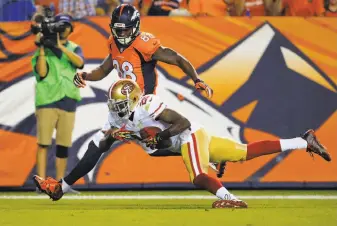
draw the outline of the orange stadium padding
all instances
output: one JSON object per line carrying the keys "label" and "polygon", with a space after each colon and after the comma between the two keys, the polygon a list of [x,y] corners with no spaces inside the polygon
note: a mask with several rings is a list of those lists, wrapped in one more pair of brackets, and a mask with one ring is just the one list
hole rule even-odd
{"label": "orange stadium padding", "polygon": [[[318,137],[330,152],[333,160],[329,163],[325,162],[318,156],[311,157],[303,150],[266,156],[243,163],[229,163],[222,181],[227,184],[239,187],[266,186],[274,183],[276,186],[319,187],[337,187],[337,93],[337,18],[278,18],[255,17],[249,18],[219,17],[202,17],[198,18],[182,17],[142,17],[141,29],[158,37],[163,45],[174,49],[191,61],[204,81],[214,89],[214,98],[210,101],[200,95],[194,94],[202,102],[239,126],[238,138],[243,142],[249,142],[265,139],[276,139],[298,136],[307,129],[313,127],[317,132]],[[35,49],[34,38],[29,31],[29,22],[0,24],[0,186],[7,187],[33,186],[30,178],[35,171],[35,159],[36,149],[34,109],[25,105],[24,90],[15,87],[34,87],[26,82],[33,76],[30,60]],[[189,186],[189,178],[181,157],[154,158],[148,156],[137,144],[118,144],[102,158],[92,174],[85,177],[77,182],[78,186],[94,188],[110,188],[153,186],[160,184],[169,187],[174,185]],[[108,55],[107,42],[110,33],[108,17],[90,17],[75,23],[75,30],[70,39],[81,45],[87,64],[99,63]],[[193,84],[179,68],[159,62],[159,70],[168,80],[189,89],[193,89]],[[82,143],[95,132],[91,130],[76,138],[70,152],[68,172],[81,158],[80,150]],[[96,87],[95,94],[106,91]],[[53,172],[53,163],[48,168],[49,172]],[[79,109],[87,107],[84,101]],[[27,95],[33,96],[35,92],[31,91]],[[104,105],[105,100],[96,100]],[[16,105],[8,101],[9,96]],[[21,96],[23,101],[15,101]],[[53,157],[53,148],[49,155]],[[16,122],[13,117],[19,118]]]}

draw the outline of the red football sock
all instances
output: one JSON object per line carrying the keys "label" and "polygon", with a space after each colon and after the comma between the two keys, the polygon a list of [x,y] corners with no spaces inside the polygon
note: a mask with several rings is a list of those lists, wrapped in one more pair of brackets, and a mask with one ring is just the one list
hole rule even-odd
{"label": "red football sock", "polygon": [[201,174],[199,174],[196,178],[195,176],[193,183],[198,186],[210,192],[215,195],[219,188],[223,187],[222,186],[221,182],[218,179],[211,177],[208,175],[204,173]]}
{"label": "red football sock", "polygon": [[273,141],[266,140],[264,141],[260,141],[251,143],[247,145],[247,153],[246,160],[249,160],[259,156],[271,154],[279,152],[281,152],[281,147],[280,142],[279,140]]}

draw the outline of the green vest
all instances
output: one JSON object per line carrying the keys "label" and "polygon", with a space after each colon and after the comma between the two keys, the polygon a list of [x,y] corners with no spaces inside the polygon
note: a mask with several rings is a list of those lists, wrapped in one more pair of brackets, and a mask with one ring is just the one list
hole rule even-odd
{"label": "green vest", "polygon": [[[80,92],[78,88],[74,85],[73,80],[77,68],[70,62],[68,57],[63,53],[60,60],[49,48],[45,48],[45,57],[49,67],[48,73],[46,77],[42,79],[39,74],[35,71],[35,67],[37,62],[37,58],[39,54],[39,50],[37,50],[32,58],[33,73],[35,76],[37,81],[36,86],[36,90],[35,103],[36,107],[56,102],[62,99],[66,96],[72,99],[79,101],[81,100]],[[70,41],[68,41],[66,48],[73,52],[78,45]]]}

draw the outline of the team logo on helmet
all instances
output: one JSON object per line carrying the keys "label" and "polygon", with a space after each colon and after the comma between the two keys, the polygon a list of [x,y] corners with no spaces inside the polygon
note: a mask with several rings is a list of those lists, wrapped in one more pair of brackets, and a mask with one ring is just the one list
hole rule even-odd
{"label": "team logo on helmet", "polygon": [[135,19],[140,17],[140,13],[136,10],[135,10],[131,18],[131,21],[134,21]]}
{"label": "team logo on helmet", "polygon": [[126,95],[130,93],[134,90],[135,87],[134,84],[130,83],[126,83],[121,89],[121,93],[124,95]]}

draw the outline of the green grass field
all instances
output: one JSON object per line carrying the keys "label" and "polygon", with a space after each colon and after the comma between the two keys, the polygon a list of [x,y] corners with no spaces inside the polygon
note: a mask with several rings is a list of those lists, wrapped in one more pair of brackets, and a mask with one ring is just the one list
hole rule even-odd
{"label": "green grass field", "polygon": [[[82,192],[79,198],[84,198],[92,195],[96,197],[104,195],[109,196],[142,196],[147,195],[183,196],[194,195],[207,196],[206,199],[111,199],[107,200],[87,199],[74,200],[70,195],[59,201],[53,202],[43,195],[38,195],[32,192],[20,193],[0,193],[0,226],[21,226],[32,225],[37,226],[41,225],[46,226],[64,226],[87,225],[94,226],[111,225],[172,226],[183,226],[188,225],[203,226],[222,225],[258,226],[262,225],[275,226],[298,226],[302,225],[309,226],[337,226],[337,191],[233,191],[236,195],[250,198],[244,199],[249,205],[249,209],[212,209],[210,204],[217,199],[209,199],[209,194],[202,191],[167,191],[141,192]],[[323,199],[272,199],[273,196],[288,196],[291,195],[317,195]],[[5,196],[22,196],[26,199],[4,199]],[[262,196],[272,196],[264,199],[251,199],[251,196],[255,197]],[[31,197],[40,199],[33,199]]]}

